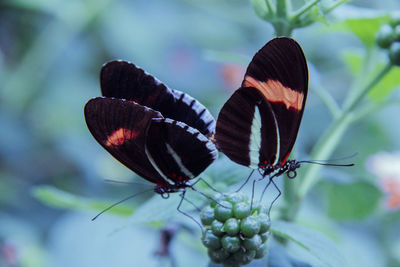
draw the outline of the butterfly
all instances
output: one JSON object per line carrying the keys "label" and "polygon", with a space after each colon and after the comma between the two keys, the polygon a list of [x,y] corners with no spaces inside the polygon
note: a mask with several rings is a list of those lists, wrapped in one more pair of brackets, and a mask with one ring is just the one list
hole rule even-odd
{"label": "butterfly", "polygon": [[166,199],[170,194],[192,186],[188,182],[196,177],[208,167],[217,157],[218,153],[214,144],[209,138],[215,133],[215,121],[212,115],[199,101],[180,91],[170,89],[151,75],[133,64],[125,61],[112,61],[105,64],[102,68],[100,76],[101,90],[103,97],[94,98],[88,101],[84,109],[85,119],[90,132],[101,146],[119,161],[134,172],[155,185],[154,191]]}
{"label": "butterfly", "polygon": [[296,169],[300,166],[300,162],[288,159],[296,139],[306,102],[308,87],[308,71],[306,59],[300,46],[295,40],[285,37],[280,37],[270,41],[255,54],[246,71],[241,87],[235,91],[223,106],[218,116],[214,138],[218,149],[233,161],[237,163],[260,171],[263,177],[270,175],[274,177],[286,173],[290,179],[296,177]]}

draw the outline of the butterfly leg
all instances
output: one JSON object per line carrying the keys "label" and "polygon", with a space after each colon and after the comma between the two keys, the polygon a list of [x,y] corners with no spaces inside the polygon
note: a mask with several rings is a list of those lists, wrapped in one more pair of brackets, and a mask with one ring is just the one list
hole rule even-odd
{"label": "butterfly leg", "polygon": [[191,186],[193,187],[195,185],[200,181],[201,181],[205,184],[213,191],[217,193],[223,194],[217,190],[212,186],[205,180],[203,178],[199,177]]}
{"label": "butterfly leg", "polygon": [[240,191],[248,182],[250,179],[250,178],[254,172],[254,168],[250,173],[249,175],[243,184],[235,191],[236,193]]}
{"label": "butterfly leg", "polygon": [[272,178],[269,178],[269,180],[267,184],[264,188],[260,197],[260,198],[259,202],[260,200],[260,204],[266,191],[270,184],[271,184],[273,176]]}
{"label": "butterfly leg", "polygon": [[203,228],[199,222],[190,215],[182,210],[181,207],[181,206],[183,202],[183,200],[189,201],[185,199],[186,190],[184,190],[180,195],[181,199],[177,207],[177,211],[194,221],[200,228],[203,233]]}
{"label": "butterfly leg", "polygon": [[270,212],[272,208],[273,205],[277,199],[281,196],[281,192],[277,185],[276,184],[273,180],[273,176],[272,178],[271,176],[270,181],[274,186],[277,189],[278,193],[278,194],[271,203],[268,211],[268,216],[270,216]]}
{"label": "butterfly leg", "polygon": [[252,190],[251,197],[250,208],[249,215],[251,214],[253,205],[253,201],[255,192],[255,186],[256,180],[253,180],[252,185]]}
{"label": "butterfly leg", "polygon": [[212,201],[225,208],[229,208],[221,204],[215,199],[214,198],[209,196],[202,192],[198,190],[193,187],[190,187],[192,190],[200,194],[211,201]]}
{"label": "butterfly leg", "polygon": [[[184,200],[185,201],[192,205],[197,211],[197,212],[201,212],[201,208],[200,208],[197,206],[191,201],[186,198],[183,198]],[[182,195],[181,196],[182,198]]]}

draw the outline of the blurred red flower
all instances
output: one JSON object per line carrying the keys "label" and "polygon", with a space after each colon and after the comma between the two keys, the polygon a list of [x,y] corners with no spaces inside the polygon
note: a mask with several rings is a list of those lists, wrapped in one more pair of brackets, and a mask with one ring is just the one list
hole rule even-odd
{"label": "blurred red flower", "polygon": [[387,198],[385,203],[386,207],[390,210],[396,210],[400,208],[400,153],[393,153],[381,152],[383,153],[376,154],[372,156],[368,159],[367,166],[370,172],[374,173],[378,178],[379,187],[381,188],[382,192],[386,194]]}

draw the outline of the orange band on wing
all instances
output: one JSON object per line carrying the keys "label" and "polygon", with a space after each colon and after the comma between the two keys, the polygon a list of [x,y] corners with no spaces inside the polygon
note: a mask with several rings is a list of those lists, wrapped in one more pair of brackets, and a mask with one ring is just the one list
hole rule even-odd
{"label": "orange band on wing", "polygon": [[106,146],[110,147],[114,147],[122,145],[122,144],[128,140],[133,139],[139,134],[133,130],[123,128],[119,128],[119,129],[115,131],[109,136],[108,137],[106,142]]}
{"label": "orange band on wing", "polygon": [[259,81],[250,76],[246,76],[243,85],[246,87],[253,87],[259,90],[269,102],[279,102],[284,103],[287,109],[292,108],[299,112],[302,108],[303,104],[303,97],[304,97],[303,93],[294,90],[288,87],[283,86],[278,80],[268,80],[264,82]]}

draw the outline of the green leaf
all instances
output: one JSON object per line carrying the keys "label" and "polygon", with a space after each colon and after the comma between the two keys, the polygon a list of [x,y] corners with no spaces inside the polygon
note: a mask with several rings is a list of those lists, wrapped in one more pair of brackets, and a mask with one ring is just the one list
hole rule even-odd
{"label": "green leaf", "polygon": [[375,37],[376,33],[385,20],[384,17],[379,17],[375,18],[371,18],[351,19],[347,19],[346,23],[349,29],[368,47],[370,47],[374,46],[375,42]]}
{"label": "green leaf", "polygon": [[[382,80],[376,84],[369,92],[369,97],[373,100],[379,102],[383,101],[384,100],[396,89],[400,87],[400,68],[395,67],[391,69],[391,70],[388,74],[381,79]],[[376,70],[374,74],[378,73],[383,66],[383,65],[380,64],[379,66]]]}
{"label": "green leaf", "polygon": [[341,267],[347,266],[346,260],[333,241],[329,239],[322,234],[316,231],[295,224],[282,221],[273,221],[271,231],[273,234],[292,241],[303,248],[318,259],[325,265],[336,267],[336,266]]}
{"label": "green leaf", "polygon": [[[97,212],[101,212],[112,204],[114,202],[106,201],[94,200],[78,196],[62,190],[56,188],[52,186],[38,186],[32,189],[32,195],[37,199],[43,203],[49,206],[56,208],[68,209],[77,210],[92,210]],[[134,207],[121,204],[112,208],[106,212],[118,215],[127,216],[133,212]]]}
{"label": "green leaf", "polygon": [[[383,77],[368,93],[369,98],[377,102],[381,102],[385,100],[395,89],[399,88],[400,84],[400,68],[392,68],[390,72]],[[362,69],[364,63],[364,59],[363,55],[360,51],[354,50],[347,50],[342,53],[342,58],[345,63],[354,77],[358,76]],[[367,79],[371,77],[375,77],[381,70],[384,66],[384,63],[376,63],[373,70],[369,72]]]}
{"label": "green leaf", "polygon": [[331,27],[331,29],[335,28],[338,30],[349,30],[353,33],[363,42],[365,46],[369,47],[373,47],[375,44],[375,36],[381,25],[388,22],[389,18],[387,14],[371,9],[361,8],[347,5],[342,7],[339,12],[336,13],[336,17],[343,20],[334,26],[336,27]]}
{"label": "green leaf", "polygon": [[361,181],[349,184],[341,184],[325,182],[322,182],[323,193],[328,197],[328,214],[330,218],[341,220],[361,220],[372,214],[374,212],[378,205],[382,196],[380,190],[374,185],[366,181]]}

